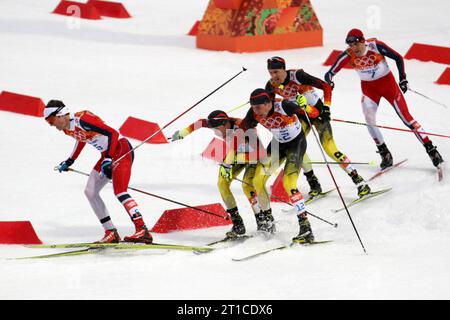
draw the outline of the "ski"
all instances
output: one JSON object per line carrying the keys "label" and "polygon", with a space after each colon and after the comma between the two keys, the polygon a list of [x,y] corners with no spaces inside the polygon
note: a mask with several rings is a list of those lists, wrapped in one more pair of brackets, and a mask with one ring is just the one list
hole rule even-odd
{"label": "ski", "polygon": [[123,242],[119,243],[76,243],[66,244],[30,245],[26,247],[33,248],[84,248],[89,249],[106,248],[123,249],[121,250],[128,249],[136,250],[157,249],[180,250],[193,251],[208,251],[213,250],[213,248],[205,247],[190,246],[171,244],[164,244],[154,243],[150,244],[132,243]]}
{"label": "ski", "polygon": [[[381,195],[390,191],[393,188],[388,188],[386,189],[379,190],[377,191],[371,192],[368,194],[352,201],[351,202],[346,204],[347,209],[348,208],[361,202],[368,199]],[[335,209],[330,210],[335,213],[345,210],[345,207],[341,207],[343,208]]]}
{"label": "ski", "polygon": [[[325,197],[330,193],[336,190],[336,188],[334,188],[329,190],[328,190],[317,195],[318,196],[309,197],[309,198],[305,200],[305,204],[308,205],[314,202],[315,201]],[[286,213],[295,212],[296,212],[294,208],[290,208],[292,209],[282,209],[282,212]]]}
{"label": "ski", "polygon": [[66,252],[57,253],[51,254],[41,255],[24,257],[16,258],[13,259],[15,260],[36,259],[52,258],[57,257],[63,257],[79,255],[96,253],[98,251],[96,250],[101,250],[101,248],[87,248],[83,249]]}
{"label": "ski", "polygon": [[388,172],[393,169],[397,167],[408,160],[409,159],[405,159],[401,161],[397,163],[396,163],[389,167],[379,171],[377,173],[367,180],[367,181],[371,181],[376,178],[387,172]]}
{"label": "ski", "polygon": [[302,244],[296,243],[293,242],[287,245],[284,245],[270,249],[256,253],[240,258],[232,258],[232,261],[241,262],[241,261],[245,261],[264,255],[268,253],[289,248],[296,245],[307,246],[322,244],[329,243],[333,241],[334,240],[326,240],[322,241],[315,241],[311,243],[306,243]]}
{"label": "ski", "polygon": [[328,190],[319,194],[318,195],[313,197],[309,197],[305,202],[306,206],[307,205],[319,199],[326,197],[327,195],[337,189],[335,188]]}
{"label": "ski", "polygon": [[[235,244],[237,243],[241,243],[247,240],[248,239],[254,237],[250,235],[244,235],[236,238],[232,238],[226,237],[222,239],[212,242],[207,244],[207,248],[208,247],[223,243],[231,243]],[[200,251],[194,250],[193,252],[196,254],[202,254],[211,252],[213,250],[208,251],[202,250],[204,251]],[[219,248],[213,248],[216,250]]]}
{"label": "ski", "polygon": [[244,235],[234,238],[226,237],[220,240],[215,241],[207,244],[206,246],[212,246],[220,243],[231,242],[240,242],[247,239],[253,237],[249,235]]}

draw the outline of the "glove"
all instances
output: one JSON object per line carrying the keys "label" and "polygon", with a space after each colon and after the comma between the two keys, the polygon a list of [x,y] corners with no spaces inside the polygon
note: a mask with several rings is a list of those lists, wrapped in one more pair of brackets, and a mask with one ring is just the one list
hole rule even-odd
{"label": "glove", "polygon": [[175,141],[185,138],[180,134],[180,131],[178,130],[176,131],[175,131],[171,138],[172,142]]}
{"label": "glove", "polygon": [[323,121],[330,121],[331,117],[330,119],[330,107],[326,105],[323,105],[321,114],[320,116]]}
{"label": "glove", "polygon": [[404,79],[400,80],[399,85],[403,93],[406,93],[408,89],[408,82],[405,77]]}
{"label": "glove", "polygon": [[220,171],[220,176],[226,180],[226,181],[231,182],[233,178],[232,167],[231,165],[225,164],[221,164]]}
{"label": "glove", "polygon": [[101,174],[109,179],[112,179],[112,159],[109,157],[105,157],[101,164]]}
{"label": "glove", "polygon": [[303,95],[299,94],[296,96],[296,100],[300,108],[305,109],[308,104],[306,97]]}
{"label": "glove", "polygon": [[64,171],[68,171],[68,169],[74,162],[74,160],[73,159],[69,157],[68,159],[60,163],[56,168],[60,173]]}

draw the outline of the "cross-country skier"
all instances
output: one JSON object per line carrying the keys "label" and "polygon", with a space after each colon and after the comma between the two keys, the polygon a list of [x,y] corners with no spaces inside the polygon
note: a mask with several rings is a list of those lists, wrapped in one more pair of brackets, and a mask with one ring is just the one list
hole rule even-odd
{"label": "cross-country skier", "polygon": [[[274,98],[276,93],[285,99],[295,103],[306,104],[306,111],[311,122],[314,126],[319,134],[320,142],[327,155],[335,161],[341,163],[340,166],[348,175],[356,186],[360,197],[370,193],[370,187],[358,173],[356,169],[352,166],[348,157],[338,149],[334,141],[332,130],[330,123],[331,86],[322,80],[315,77],[307,73],[301,69],[296,69],[286,70],[286,64],[284,59],[280,57],[273,57],[267,60],[267,67],[271,78],[266,85],[266,90],[273,93]],[[319,182],[313,172],[309,157],[305,154],[303,165],[304,173],[310,185],[311,190],[308,194],[312,197],[317,196],[322,190]],[[310,133],[311,128],[303,110],[302,110],[299,118],[306,136]],[[314,87],[323,90],[324,94],[324,103],[320,98]],[[306,99],[306,101],[297,101],[297,99]]]}
{"label": "cross-country skier", "polygon": [[[127,191],[134,154],[129,152],[132,148],[128,140],[120,136],[118,132],[104,123],[99,117],[89,111],[82,111],[71,114],[62,101],[50,100],[44,110],[44,117],[48,124],[74,138],[76,143],[72,153],[68,159],[60,163],[57,167],[58,172],[68,171],[86,144],[90,144],[101,153],[101,157],[95,165],[89,176],[87,184],[84,192],[91,206],[105,230],[105,234],[99,243],[117,243],[121,240],[117,230],[112,221],[105,205],[99,194],[102,188],[112,179],[114,194],[124,207],[135,226],[135,233],[123,239],[127,242],[152,243],[152,237],[146,226],[137,204]],[[113,167],[112,161],[127,153],[129,153]]]}
{"label": "cross-country skier", "polygon": [[270,206],[270,200],[269,195],[266,189],[266,182],[275,171],[279,167],[285,162],[284,168],[283,185],[296,211],[300,228],[299,233],[292,241],[302,243],[314,241],[314,236],[307,215],[304,199],[297,186],[297,182],[307,144],[300,120],[301,115],[299,106],[295,103],[286,100],[273,102],[271,94],[264,89],[255,89],[250,96],[250,102],[251,106],[240,126],[245,130],[256,127],[258,123],[270,130],[273,135],[272,140],[267,148],[267,157],[260,160],[260,164],[258,164],[253,182],[255,187],[262,213],[260,217],[266,223],[274,230],[274,220]]}
{"label": "cross-country skier", "polygon": [[[348,32],[346,39],[346,43],[349,47],[337,59],[330,69],[325,75],[325,80],[334,87],[333,78],[348,62],[356,70],[361,79],[362,99],[362,107],[368,127],[368,131],[376,144],[382,159],[380,167],[384,169],[393,165],[393,158],[385,143],[383,136],[380,131],[376,126],[376,114],[380,100],[383,97],[391,104],[398,115],[403,122],[409,129],[413,130],[418,140],[422,143],[434,166],[438,167],[443,160],[436,148],[426,134],[422,134],[423,130],[421,126],[410,114],[403,94],[407,92],[408,88],[403,58],[400,54],[383,42],[375,38],[365,39],[362,31],[358,29],[353,29]],[[399,74],[399,83],[398,85],[386,61],[386,57],[393,59],[396,63]]]}
{"label": "cross-country skier", "polygon": [[232,229],[226,233],[226,238],[235,238],[244,235],[246,231],[242,218],[239,213],[236,201],[231,191],[230,186],[233,180],[244,170],[244,174],[242,186],[244,192],[251,206],[257,220],[258,230],[264,231],[262,226],[258,222],[258,216],[260,209],[256,192],[253,186],[253,180],[259,156],[265,155],[264,149],[257,136],[256,129],[249,130],[245,132],[239,128],[242,119],[229,117],[223,110],[215,110],[208,115],[207,119],[200,119],[184,129],[177,131],[172,135],[172,142],[184,138],[196,130],[202,128],[210,128],[220,137],[225,140],[229,150],[225,155],[225,149],[223,153],[225,157],[219,169],[218,186],[221,196],[224,202],[233,224]]}

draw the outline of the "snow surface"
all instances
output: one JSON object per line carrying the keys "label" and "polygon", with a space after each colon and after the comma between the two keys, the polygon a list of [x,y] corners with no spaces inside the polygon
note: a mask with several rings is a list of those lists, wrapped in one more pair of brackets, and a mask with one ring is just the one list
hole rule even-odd
{"label": "snow surface", "polygon": [[[0,246],[0,299],[70,299],[136,299],[450,299],[450,252],[449,179],[439,183],[428,156],[413,134],[384,130],[384,136],[396,160],[409,159],[403,166],[371,183],[373,190],[392,186],[393,192],[349,209],[369,254],[364,255],[346,213],[334,214],[329,210],[342,206],[336,193],[309,206],[309,211],[339,224],[337,230],[316,219],[310,218],[317,239],[334,239],[333,244],[279,251],[245,262],[231,262],[232,258],[286,243],[299,231],[295,215],[283,212],[284,204],[273,204],[279,232],[273,240],[251,239],[241,245],[199,256],[186,252],[146,251],[92,255],[43,260],[6,260],[10,258],[56,252],[13,246]],[[378,0],[346,1],[314,0],[313,4],[325,31],[323,47],[249,54],[236,54],[195,49],[195,38],[185,35],[196,20],[201,19],[208,0],[145,1],[123,0],[133,19],[74,20],[51,13],[59,0],[0,1],[0,89],[41,97],[46,101],[53,98],[62,99],[73,110],[90,109],[117,129],[129,115],[165,124],[245,66],[247,71],[167,129],[167,135],[218,108],[229,109],[246,101],[251,90],[264,85],[268,77],[264,64],[268,56],[277,55],[285,57],[290,68],[300,67],[321,78],[328,68],[321,65],[332,49],[344,49],[343,39],[349,28],[356,27],[385,41],[404,54],[413,42],[450,46],[450,23],[445,12],[450,12],[450,2],[441,0],[403,2]],[[51,168],[68,157],[74,141],[51,128],[41,119],[0,111],[1,220],[30,220],[45,243],[89,241],[100,239],[103,231],[83,194],[86,178],[75,174],[57,174]],[[198,156],[214,135],[205,130],[182,141],[168,145],[145,145],[137,151],[131,185],[193,205],[221,202],[216,187],[217,165]],[[336,77],[332,111],[333,117],[364,122],[360,106],[359,82],[355,72],[345,69]],[[364,127],[333,122],[335,139],[339,147],[355,161],[380,161],[374,145]],[[448,104],[450,88],[433,84],[446,65],[407,60],[405,64],[411,87]],[[450,134],[446,121],[449,111],[409,92],[406,97],[412,113],[430,133]],[[218,227],[209,229],[154,235],[155,241],[201,245],[221,238],[229,227]],[[155,223],[164,210],[178,206],[133,192],[149,227]],[[122,236],[130,234],[134,228],[108,185],[102,195]],[[255,233],[255,222],[238,183],[233,186],[248,233]],[[389,104],[383,101],[378,111],[378,124],[404,128],[402,123]],[[99,156],[93,148],[87,147],[73,167],[88,172]],[[332,168],[346,200],[355,197],[356,191],[350,180],[340,169]],[[332,187],[332,181],[325,167],[317,166],[315,170],[325,190]],[[444,158],[450,158],[449,140],[442,138],[433,138]],[[317,144],[310,135],[308,152],[313,160],[322,160]],[[360,173],[366,178],[376,172],[376,167],[358,166]],[[300,190],[308,192],[304,176],[299,179]],[[271,135],[261,128],[260,133],[266,143]],[[243,116],[246,110],[240,109],[233,116]],[[379,13],[379,20],[373,19],[372,12]]]}

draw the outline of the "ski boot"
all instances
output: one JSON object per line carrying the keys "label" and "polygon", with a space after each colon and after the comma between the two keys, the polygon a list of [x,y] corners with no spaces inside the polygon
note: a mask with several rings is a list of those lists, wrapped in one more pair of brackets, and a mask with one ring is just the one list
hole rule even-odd
{"label": "ski boot", "polygon": [[306,212],[302,214],[297,216],[298,218],[299,225],[300,229],[299,230],[299,234],[292,239],[292,242],[301,244],[308,243],[312,243],[314,240],[314,236],[311,227],[310,223],[306,215],[307,214]]}
{"label": "ski boot", "polygon": [[102,244],[100,243],[118,243],[122,240],[121,239],[117,231],[117,229],[109,229],[111,230],[106,230],[105,233],[104,237],[100,240],[94,243]]}
{"label": "ski boot", "polygon": [[385,143],[382,144],[377,146],[378,150],[380,150],[376,152],[379,153],[382,159],[382,161],[380,165],[381,169],[383,170],[393,165],[393,159],[392,155],[388,149]]}
{"label": "ski boot", "polygon": [[246,231],[243,221],[239,213],[237,208],[232,208],[234,209],[228,209],[227,211],[230,215],[233,225],[231,230],[226,233],[226,238],[231,239],[235,239],[239,237],[244,235]]}
{"label": "ski boot", "polygon": [[322,189],[317,177],[315,175],[313,171],[312,170],[309,172],[304,174],[307,180],[310,187],[310,190],[308,194],[310,198],[312,198],[319,195],[322,191]]}
{"label": "ski boot", "polygon": [[151,244],[153,241],[152,235],[149,232],[146,226],[144,225],[139,227],[138,228],[137,226],[136,231],[133,235],[125,237],[124,240],[125,242],[140,243]]}
{"label": "ski boot", "polygon": [[426,149],[426,151],[432,161],[434,166],[437,167],[444,161],[442,157],[438,151],[437,150],[436,146],[433,145],[431,141],[427,142],[429,143],[424,144],[424,146]]}
{"label": "ski boot", "polygon": [[265,211],[260,211],[256,216],[255,214],[257,225],[257,231],[259,231],[269,233],[274,233],[276,230],[274,220],[271,209],[269,207],[269,209]]}
{"label": "ski boot", "polygon": [[357,186],[358,194],[359,197],[362,197],[370,193],[371,191],[370,187],[369,186],[365,181],[358,173],[356,170],[353,170],[350,174],[350,176],[354,184]]}

